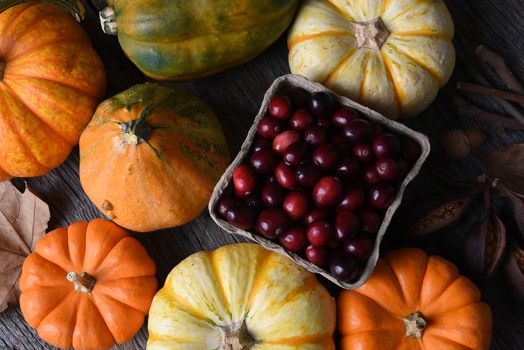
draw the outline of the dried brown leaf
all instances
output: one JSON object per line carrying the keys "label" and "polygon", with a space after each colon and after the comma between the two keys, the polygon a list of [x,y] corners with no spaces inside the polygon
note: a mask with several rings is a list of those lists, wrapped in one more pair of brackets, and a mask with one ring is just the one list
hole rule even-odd
{"label": "dried brown leaf", "polygon": [[524,144],[515,144],[496,149],[492,151],[483,159],[483,163],[486,169],[488,175],[492,178],[497,178],[504,183],[507,188],[518,196],[524,197]]}
{"label": "dried brown leaf", "polygon": [[2,264],[0,268],[0,312],[4,311],[8,306],[17,306],[20,293],[18,283],[21,272],[23,261],[35,248],[37,242],[45,233],[50,216],[49,207],[27,188],[22,194],[9,182],[0,182],[0,260]]}

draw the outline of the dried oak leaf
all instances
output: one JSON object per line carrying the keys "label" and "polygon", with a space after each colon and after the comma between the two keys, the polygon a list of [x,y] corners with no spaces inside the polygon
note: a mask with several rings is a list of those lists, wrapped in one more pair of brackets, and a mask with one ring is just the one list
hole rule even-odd
{"label": "dried oak leaf", "polygon": [[50,212],[47,204],[34,195],[27,187],[23,194],[17,190],[10,182],[0,182],[0,259],[1,263],[0,272],[0,312],[4,311],[8,306],[17,306],[19,295],[19,279],[24,260],[34,249],[37,242],[45,233],[50,216]]}
{"label": "dried oak leaf", "polygon": [[490,152],[482,161],[486,169],[488,175],[492,178],[498,178],[511,191],[518,196],[524,198],[524,144],[515,144],[496,149]]}

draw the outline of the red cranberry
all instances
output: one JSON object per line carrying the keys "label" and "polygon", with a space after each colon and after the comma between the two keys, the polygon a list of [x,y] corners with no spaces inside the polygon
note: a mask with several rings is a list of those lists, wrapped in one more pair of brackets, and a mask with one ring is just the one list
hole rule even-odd
{"label": "red cranberry", "polygon": [[400,152],[400,143],[397,137],[391,134],[384,134],[377,137],[373,140],[373,149],[375,154],[379,159],[386,158],[392,158],[397,156]]}
{"label": "red cranberry", "polygon": [[236,198],[231,197],[229,198],[225,198],[221,200],[220,201],[217,207],[217,212],[222,219],[227,219],[227,213],[231,207],[235,206],[240,204],[240,201]]}
{"label": "red cranberry", "polygon": [[310,109],[312,111],[313,115],[317,117],[317,118],[328,117],[332,115],[335,109],[335,103],[331,94],[321,91],[323,92],[317,92],[313,94],[311,98]]}
{"label": "red cranberry", "polygon": [[357,188],[350,188],[343,196],[339,204],[339,209],[344,210],[354,210],[358,209],[364,205],[365,201],[365,197],[364,193],[361,189]]}
{"label": "red cranberry", "polygon": [[348,107],[340,107],[331,117],[332,123],[339,127],[344,127],[348,125],[350,121],[357,118],[357,116],[356,112],[352,109]]}
{"label": "red cranberry", "polygon": [[340,198],[342,194],[343,187],[341,181],[337,177],[331,176],[325,176],[318,181],[313,190],[313,197],[315,202],[318,207],[327,207],[332,205],[336,203]]}
{"label": "red cranberry", "polygon": [[344,241],[355,237],[360,229],[360,222],[358,216],[352,212],[348,211],[342,211],[336,216],[335,225],[335,230],[336,238],[342,241]]}
{"label": "red cranberry", "polygon": [[264,182],[265,184],[269,184],[275,182],[277,182],[276,178],[273,173],[272,175],[270,175],[266,177]]}
{"label": "red cranberry", "polygon": [[356,260],[351,258],[347,257],[338,256],[338,257],[333,258],[330,264],[330,270],[333,276],[339,280],[346,282],[350,282],[354,281],[357,277],[359,273],[359,265]]}
{"label": "red cranberry", "polygon": [[339,249],[343,246],[342,242],[332,236],[326,245],[331,251],[335,251]]}
{"label": "red cranberry", "polygon": [[377,174],[384,180],[393,180],[398,178],[400,172],[399,171],[398,163],[394,159],[387,158],[383,159],[379,159],[376,163],[375,166]]}
{"label": "red cranberry", "polygon": [[284,153],[283,158],[285,163],[291,166],[296,166],[300,164],[304,159],[306,156],[306,148],[304,143],[300,142],[296,142],[287,147]]}
{"label": "red cranberry", "polygon": [[274,182],[266,185],[262,188],[261,198],[264,204],[269,207],[279,207],[282,203],[285,196],[285,191],[280,187],[278,183]]}
{"label": "red cranberry", "polygon": [[311,98],[311,94],[305,90],[299,87],[293,87],[289,89],[284,93],[290,98],[295,109],[305,108],[309,108]]}
{"label": "red cranberry", "polygon": [[309,204],[308,198],[304,192],[300,191],[292,191],[284,198],[283,205],[284,212],[293,220],[299,220],[305,216],[307,212]]}
{"label": "red cranberry", "polygon": [[280,132],[281,130],[281,125],[279,121],[271,117],[267,116],[261,118],[257,127],[257,131],[259,135],[265,138],[273,138],[277,136]]}
{"label": "red cranberry", "polygon": [[349,121],[347,126],[344,129],[345,136],[354,144],[366,143],[370,141],[372,135],[372,131],[371,126],[369,122],[363,119],[354,119]]}
{"label": "red cranberry", "polygon": [[307,235],[308,241],[312,244],[316,246],[322,246],[326,245],[332,236],[333,228],[329,222],[323,220],[319,220],[307,226]]}
{"label": "red cranberry", "polygon": [[261,150],[254,153],[253,154],[250,159],[250,164],[253,169],[258,173],[263,174],[268,174],[273,173],[278,163],[278,160],[276,155],[271,151],[267,150]]}
{"label": "red cranberry", "polygon": [[243,230],[249,230],[254,226],[257,215],[256,210],[253,208],[245,205],[239,204],[233,206],[228,209],[226,219],[230,224]]}
{"label": "red cranberry", "polygon": [[269,105],[269,113],[274,117],[282,120],[286,119],[290,116],[292,109],[292,105],[291,100],[286,96],[280,95],[276,95],[271,98]]}
{"label": "red cranberry", "polygon": [[305,163],[298,166],[295,173],[296,178],[299,185],[306,187],[311,187],[315,185],[322,176],[321,170],[318,167],[311,163]]}
{"label": "red cranberry", "polygon": [[349,142],[343,133],[339,132],[332,137],[332,143],[338,151],[344,154],[348,153],[351,151],[352,147],[351,143]]}
{"label": "red cranberry", "polygon": [[317,221],[325,219],[328,217],[329,213],[327,209],[319,208],[313,208],[307,215],[304,220],[304,223],[307,225],[311,224]]}
{"label": "red cranberry", "polygon": [[371,254],[373,247],[373,242],[369,238],[365,237],[362,237],[347,241],[344,245],[344,252],[348,255],[352,256],[363,262],[367,261],[367,260]]}
{"label": "red cranberry", "polygon": [[373,185],[378,183],[382,180],[378,173],[377,174],[376,167],[373,165],[369,165],[365,170],[362,178],[365,183],[369,185]]}
{"label": "red cranberry", "polygon": [[373,210],[369,208],[365,208],[359,211],[359,217],[361,224],[361,230],[367,233],[372,234],[376,234],[380,227],[381,221],[381,217],[378,213]]}
{"label": "red cranberry", "polygon": [[372,135],[375,137],[386,133],[386,128],[381,124],[377,122],[373,121],[371,122],[370,122],[372,130]]}
{"label": "red cranberry", "polygon": [[338,158],[338,153],[334,146],[329,144],[320,145],[314,150],[312,158],[314,163],[320,168],[325,170],[330,169],[334,167]]}
{"label": "red cranberry", "polygon": [[298,110],[292,115],[289,123],[291,128],[299,131],[303,131],[313,125],[313,117],[309,110],[305,109],[301,109],[299,110]]}
{"label": "red cranberry", "polygon": [[275,176],[278,183],[284,188],[288,189],[292,189],[294,188],[296,184],[295,171],[289,166],[283,163],[281,163],[276,167],[275,172]]}
{"label": "red cranberry", "polygon": [[327,129],[319,126],[314,126],[307,129],[304,134],[304,138],[307,143],[313,146],[317,146],[326,142],[327,138]]}
{"label": "red cranberry", "polygon": [[272,150],[272,140],[267,138],[259,137],[257,137],[254,142],[253,145],[252,152],[256,152],[260,150]]}
{"label": "red cranberry", "polygon": [[325,266],[328,264],[329,260],[329,256],[328,251],[326,248],[318,246],[310,245],[306,248],[306,258],[311,262],[319,266]]}
{"label": "red cranberry", "polygon": [[337,165],[336,170],[336,174],[341,177],[344,178],[353,178],[359,175],[360,171],[360,163],[355,159],[351,157],[346,157]]}
{"label": "red cranberry", "polygon": [[281,209],[274,208],[268,208],[260,213],[256,221],[256,228],[257,232],[270,239],[273,239],[277,237],[285,231],[289,223],[288,219]]}
{"label": "red cranberry", "polygon": [[373,186],[370,190],[368,198],[368,201],[371,206],[378,209],[384,209],[388,207],[392,203],[394,199],[395,193],[393,186],[387,183],[380,183]]}
{"label": "red cranberry", "polygon": [[274,138],[273,143],[273,149],[278,155],[283,155],[288,146],[295,143],[300,142],[301,138],[300,134],[294,130],[289,130],[281,133]]}
{"label": "red cranberry", "polygon": [[371,145],[367,144],[359,144],[361,145],[357,145],[353,148],[352,152],[356,159],[364,163],[368,163],[374,160],[375,157]]}
{"label": "red cranberry", "polygon": [[246,199],[244,201],[247,206],[250,207],[251,207],[258,211],[262,210],[264,207],[264,205],[261,199],[261,196],[257,193],[253,193],[246,197]]}
{"label": "red cranberry", "polygon": [[301,227],[292,227],[280,236],[279,240],[281,245],[285,248],[291,251],[296,252],[300,252],[305,247],[307,242],[306,237],[305,229]]}
{"label": "red cranberry", "polygon": [[410,138],[406,137],[404,137],[401,141],[401,153],[403,158],[411,164],[414,164],[419,158],[421,154],[421,149],[419,144],[414,140]]}
{"label": "red cranberry", "polygon": [[329,118],[325,117],[321,118],[320,117],[317,121],[317,125],[321,127],[328,128],[331,126],[331,120]]}
{"label": "red cranberry", "polygon": [[246,164],[242,164],[237,166],[233,172],[233,181],[236,192],[243,197],[245,197],[251,193],[256,189],[257,184],[257,180],[255,172]]}

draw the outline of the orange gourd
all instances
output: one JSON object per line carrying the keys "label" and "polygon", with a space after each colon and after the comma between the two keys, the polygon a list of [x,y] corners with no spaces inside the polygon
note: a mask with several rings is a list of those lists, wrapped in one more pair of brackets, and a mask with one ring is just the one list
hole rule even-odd
{"label": "orange gourd", "polygon": [[92,46],[89,38],[81,26],[65,11],[53,5],[37,2],[17,5],[0,14],[0,182],[13,177],[27,177],[43,175],[63,162],[77,143],[81,133],[91,118],[98,103],[103,96],[106,82],[103,64]]}
{"label": "orange gourd", "polygon": [[427,256],[423,251],[416,249],[403,249],[391,253],[379,261],[373,274],[366,284],[355,290],[341,292],[338,301],[338,327],[341,334],[341,350],[348,350],[408,350],[484,350],[489,348],[491,338],[492,318],[489,306],[480,301],[480,292],[470,280],[460,274],[456,267],[445,259],[434,256]]}
{"label": "orange gourd", "polygon": [[157,288],[155,264],[141,244],[124,230],[113,223],[99,219],[89,222],[77,222],[66,228],[60,228],[49,233],[37,243],[35,252],[28,256],[24,263],[20,281],[21,292],[20,305],[24,317],[29,325],[37,329],[40,337],[52,345],[62,348],[73,347],[78,350],[95,350],[107,349],[116,343],[125,343],[133,337],[141,327]]}

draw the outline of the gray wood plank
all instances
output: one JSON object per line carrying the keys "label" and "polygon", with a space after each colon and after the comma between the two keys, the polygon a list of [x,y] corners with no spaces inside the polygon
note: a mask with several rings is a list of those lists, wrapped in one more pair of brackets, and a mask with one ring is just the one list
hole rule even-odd
{"label": "gray wood plank", "polygon": [[[184,83],[163,83],[168,86],[190,90],[211,106],[221,120],[232,157],[236,154],[257,112],[264,93],[273,79],[289,72],[285,36],[256,59],[244,65],[205,79]],[[516,74],[524,81],[524,16],[524,2],[520,0],[465,0],[461,1],[446,1],[455,21],[456,31],[455,43],[458,50],[473,62],[473,51],[477,44],[486,44],[503,55]],[[197,220],[180,228],[159,231],[154,233],[135,235],[144,245],[157,264],[159,280],[161,284],[173,266],[192,253],[204,249],[208,250],[226,244],[243,240],[222,231],[213,222],[205,211]],[[88,220],[102,215],[87,198],[78,181],[78,150],[76,147],[63,165],[43,177],[27,179],[29,186],[51,206],[52,219],[50,229],[66,225],[78,220]],[[483,298],[491,305],[494,317],[493,350],[524,349],[524,307],[508,291],[502,278],[498,277],[482,287]],[[125,56],[119,46],[116,38],[103,34],[98,23],[97,11],[106,5],[106,1],[92,0],[86,3],[87,13],[84,25],[104,62],[108,77],[108,97],[146,79]],[[441,133],[450,128],[479,126],[491,135],[481,153],[500,145],[524,141],[524,132],[496,133],[488,126],[475,123],[455,115],[442,93],[432,106],[417,118],[406,123],[412,127],[428,134],[435,143]],[[436,176],[437,172],[458,179],[467,179],[480,173],[479,163],[473,158],[461,163],[439,162],[434,158],[408,190],[407,200],[421,199],[445,190],[447,186]],[[0,349],[54,349],[44,343],[24,321],[19,309],[12,309],[0,315]],[[463,222],[445,236],[439,238],[431,249],[436,252],[447,251],[446,258],[459,263],[461,241],[468,226],[476,218],[474,211],[467,215]],[[147,339],[147,331],[145,326],[130,343],[115,348],[122,349],[144,349]],[[456,71],[452,82],[463,78],[463,72]],[[17,179],[14,183],[23,187],[23,180]],[[330,289],[335,295],[339,290],[330,285]],[[490,99],[477,98],[479,103],[484,103]]]}

